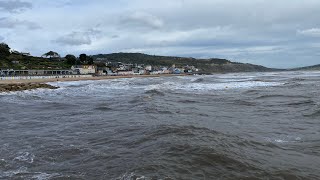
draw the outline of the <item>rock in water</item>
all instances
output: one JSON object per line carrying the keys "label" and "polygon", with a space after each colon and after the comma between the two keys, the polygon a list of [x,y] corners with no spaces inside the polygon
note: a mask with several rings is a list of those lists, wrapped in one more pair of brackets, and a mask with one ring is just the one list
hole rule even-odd
{"label": "rock in water", "polygon": [[60,87],[53,86],[48,84],[34,83],[22,83],[20,84],[0,84],[0,93],[3,92],[18,91],[29,90],[41,88],[50,89],[57,89]]}

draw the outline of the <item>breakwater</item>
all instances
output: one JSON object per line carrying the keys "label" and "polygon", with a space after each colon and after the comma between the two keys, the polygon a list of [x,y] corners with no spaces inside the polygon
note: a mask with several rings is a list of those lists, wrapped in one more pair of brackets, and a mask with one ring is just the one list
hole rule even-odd
{"label": "breakwater", "polygon": [[18,84],[0,84],[0,93],[2,92],[19,91],[29,90],[41,88],[50,89],[58,89],[58,87],[47,84],[37,83],[22,83]]}

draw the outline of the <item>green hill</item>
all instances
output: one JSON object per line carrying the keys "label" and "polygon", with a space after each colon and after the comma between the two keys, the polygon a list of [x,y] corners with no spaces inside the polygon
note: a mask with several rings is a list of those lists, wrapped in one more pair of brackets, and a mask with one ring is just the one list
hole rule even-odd
{"label": "green hill", "polygon": [[123,53],[101,54],[89,56],[82,54],[77,58],[72,55],[68,55],[64,58],[60,58],[60,55],[56,52],[50,51],[44,54],[45,57],[49,57],[51,58],[35,57],[31,56],[27,53],[23,53],[12,50],[6,43],[0,43],[0,69],[13,69],[17,70],[28,69],[46,69],[50,70],[63,69],[70,69],[71,65],[75,63],[86,63],[95,61],[100,66],[104,66],[103,62],[119,62],[131,64],[139,64],[170,67],[173,65],[177,66],[175,67],[194,66],[199,69],[201,73],[217,73],[240,72],[258,72],[271,71],[276,70],[257,65],[234,62],[226,59],[213,58],[209,59],[201,59],[182,57],[149,55],[140,53]]}
{"label": "green hill", "polygon": [[39,57],[27,56],[11,54],[9,57],[3,58],[0,59],[0,69],[14,69],[18,70],[23,69],[54,69],[52,70],[61,69],[70,69],[71,66],[64,62],[54,58],[45,58]]}
{"label": "green hill", "polygon": [[320,72],[320,64],[318,65],[310,66],[298,68],[290,69],[291,70],[295,71],[299,70],[304,71],[308,71],[319,70]]}
{"label": "green hill", "polygon": [[224,59],[213,58],[209,59],[199,59],[182,57],[164,56],[160,56],[150,55],[139,53],[114,53],[110,54],[104,54],[94,55],[93,57],[95,61],[116,62],[129,63],[150,65],[171,66],[174,64],[178,67],[186,66],[186,65],[198,67],[203,73],[212,73],[219,72],[217,73],[238,72],[245,72],[272,71],[276,69],[272,69],[257,65],[234,62]]}

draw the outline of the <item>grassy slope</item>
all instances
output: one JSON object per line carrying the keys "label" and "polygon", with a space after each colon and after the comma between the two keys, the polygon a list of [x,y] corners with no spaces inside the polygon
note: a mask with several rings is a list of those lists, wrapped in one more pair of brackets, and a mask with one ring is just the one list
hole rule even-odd
{"label": "grassy slope", "polygon": [[[38,57],[30,57],[19,55],[15,55],[13,54],[6,58],[0,59],[0,69],[14,69],[18,70],[23,69],[70,69],[70,65],[68,65],[64,62],[56,61],[56,60]],[[14,61],[19,61],[19,64],[15,64],[11,62]]]}
{"label": "grassy slope", "polygon": [[290,69],[291,70],[307,70],[305,71],[312,70],[320,70],[320,64],[318,65],[310,66],[298,68]]}
{"label": "grassy slope", "polygon": [[101,58],[107,58],[107,61],[114,62],[132,63],[153,65],[172,66],[174,63],[178,67],[189,65],[192,65],[202,70],[202,72],[207,73],[220,72],[218,73],[231,72],[243,72],[266,71],[271,71],[275,69],[266,68],[262,66],[232,62],[228,60],[215,58],[209,59],[204,59],[186,58],[182,57],[160,56],[155,56],[138,53],[114,53],[112,54],[101,54],[92,56],[94,59]]}
{"label": "grassy slope", "polygon": [[[162,56],[156,56],[138,53],[114,53],[112,54],[101,54],[92,56],[94,59],[101,58],[107,58],[109,61],[114,62],[133,63],[158,66],[167,66],[171,67],[174,63],[178,67],[186,66],[187,65],[194,66],[200,69],[204,73],[212,73],[216,72],[220,73],[233,72],[244,72],[271,71],[276,70],[256,65],[239,63],[230,61],[225,59],[211,58],[213,59],[200,59],[180,57]],[[11,55],[5,59],[0,59],[0,69],[69,69],[71,65],[69,65],[64,62],[38,57],[30,57],[19,55]],[[19,64],[13,64],[12,61],[19,61]]]}

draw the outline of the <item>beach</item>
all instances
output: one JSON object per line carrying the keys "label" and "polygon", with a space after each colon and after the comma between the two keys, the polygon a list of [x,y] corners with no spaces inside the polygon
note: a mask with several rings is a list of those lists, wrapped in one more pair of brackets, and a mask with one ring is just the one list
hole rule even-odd
{"label": "beach", "polygon": [[77,81],[96,80],[117,79],[130,78],[142,78],[157,77],[161,77],[182,76],[186,76],[186,74],[161,74],[157,75],[140,75],[122,76],[102,76],[84,77],[66,78],[59,78],[41,79],[31,79],[13,80],[0,80],[0,84],[11,84],[30,83],[44,83],[60,81]]}

